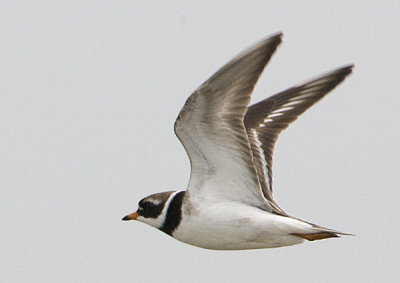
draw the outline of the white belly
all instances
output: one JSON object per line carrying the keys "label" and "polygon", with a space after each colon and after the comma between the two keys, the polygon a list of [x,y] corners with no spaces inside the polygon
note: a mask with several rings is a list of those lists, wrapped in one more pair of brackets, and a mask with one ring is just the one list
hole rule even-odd
{"label": "white belly", "polygon": [[205,207],[198,206],[194,208],[187,209],[183,209],[182,219],[180,224],[173,233],[173,237],[183,242],[200,247],[210,249],[225,250],[246,249],[271,248],[298,244],[303,242],[303,239],[293,235],[290,233],[311,232],[311,225],[298,220],[269,213],[258,208],[247,206],[234,202],[232,203],[217,203],[209,205]]}

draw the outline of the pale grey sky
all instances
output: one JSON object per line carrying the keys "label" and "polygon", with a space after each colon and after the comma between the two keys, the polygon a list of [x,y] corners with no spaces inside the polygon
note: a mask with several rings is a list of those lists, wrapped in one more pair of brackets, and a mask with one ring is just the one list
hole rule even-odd
{"label": "pale grey sky", "polygon": [[[1,238],[0,249],[0,282],[188,282],[398,282],[400,278],[399,212],[400,72],[400,1],[54,1],[5,1],[0,2],[0,92],[0,187]],[[284,41],[262,75],[253,96],[253,102],[332,69],[350,63],[355,63],[354,75],[306,113],[282,134],[275,151],[274,174],[275,198],[289,214],[322,225],[358,235],[314,242],[287,248],[228,252],[204,250],[181,243],[142,223],[122,222],[121,217],[136,209],[137,201],[148,194],[166,190],[185,189],[189,175],[189,162],[183,149],[173,132],[173,123],[184,102],[194,89],[237,53],[256,41],[276,31],[284,31]]]}

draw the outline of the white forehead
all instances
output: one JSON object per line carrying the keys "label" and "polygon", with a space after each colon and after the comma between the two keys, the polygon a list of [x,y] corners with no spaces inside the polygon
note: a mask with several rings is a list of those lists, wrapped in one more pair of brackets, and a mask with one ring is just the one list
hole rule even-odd
{"label": "white forehead", "polygon": [[159,197],[148,197],[146,200],[151,202],[152,203],[157,206],[158,205],[162,203],[164,201]]}

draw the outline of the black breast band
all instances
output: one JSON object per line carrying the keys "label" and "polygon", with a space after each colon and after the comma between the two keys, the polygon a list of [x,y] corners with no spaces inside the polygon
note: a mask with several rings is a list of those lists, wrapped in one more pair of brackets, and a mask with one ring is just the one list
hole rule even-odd
{"label": "black breast band", "polygon": [[177,193],[172,200],[169,205],[167,212],[166,218],[164,223],[160,230],[171,236],[172,236],[172,233],[177,227],[181,221],[182,213],[182,204],[185,191],[180,191],[182,192]]}

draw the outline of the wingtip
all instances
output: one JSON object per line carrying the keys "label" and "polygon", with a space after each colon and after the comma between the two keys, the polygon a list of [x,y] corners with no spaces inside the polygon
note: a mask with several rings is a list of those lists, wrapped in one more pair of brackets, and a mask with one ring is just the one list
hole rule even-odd
{"label": "wingtip", "polygon": [[352,72],[355,66],[353,63],[350,63],[350,64],[343,66],[342,69],[345,69],[350,71],[351,72]]}
{"label": "wingtip", "polygon": [[352,73],[355,66],[355,65],[351,63],[352,64],[348,64],[341,67],[337,69],[337,72],[342,72],[346,74],[347,75]]}
{"label": "wingtip", "polygon": [[279,31],[279,32],[274,33],[266,37],[266,40],[269,41],[276,41],[278,45],[279,44],[282,42],[283,34],[284,36],[283,32]]}
{"label": "wingtip", "polygon": [[274,33],[267,36],[263,38],[259,41],[254,44],[256,46],[260,46],[267,45],[265,46],[271,45],[279,46],[282,41],[283,33],[279,31],[279,32]]}
{"label": "wingtip", "polygon": [[344,236],[356,236],[356,234],[349,233],[339,232],[335,232],[339,235]]}
{"label": "wingtip", "polygon": [[269,35],[262,39],[257,43],[255,43],[254,47],[257,48],[267,48],[267,51],[268,49],[270,53],[268,57],[269,57],[268,62],[269,60],[275,52],[276,50],[282,42],[283,33],[282,32],[279,32]]}
{"label": "wingtip", "polygon": [[348,64],[334,69],[323,74],[318,77],[320,77],[337,76],[343,79],[339,80],[341,81],[344,80],[348,75],[352,74],[354,66],[354,64]]}
{"label": "wingtip", "polygon": [[274,37],[278,38],[282,38],[284,34],[282,31],[277,31],[279,32],[276,32],[272,34],[269,36],[267,37],[272,38],[276,38]]}

